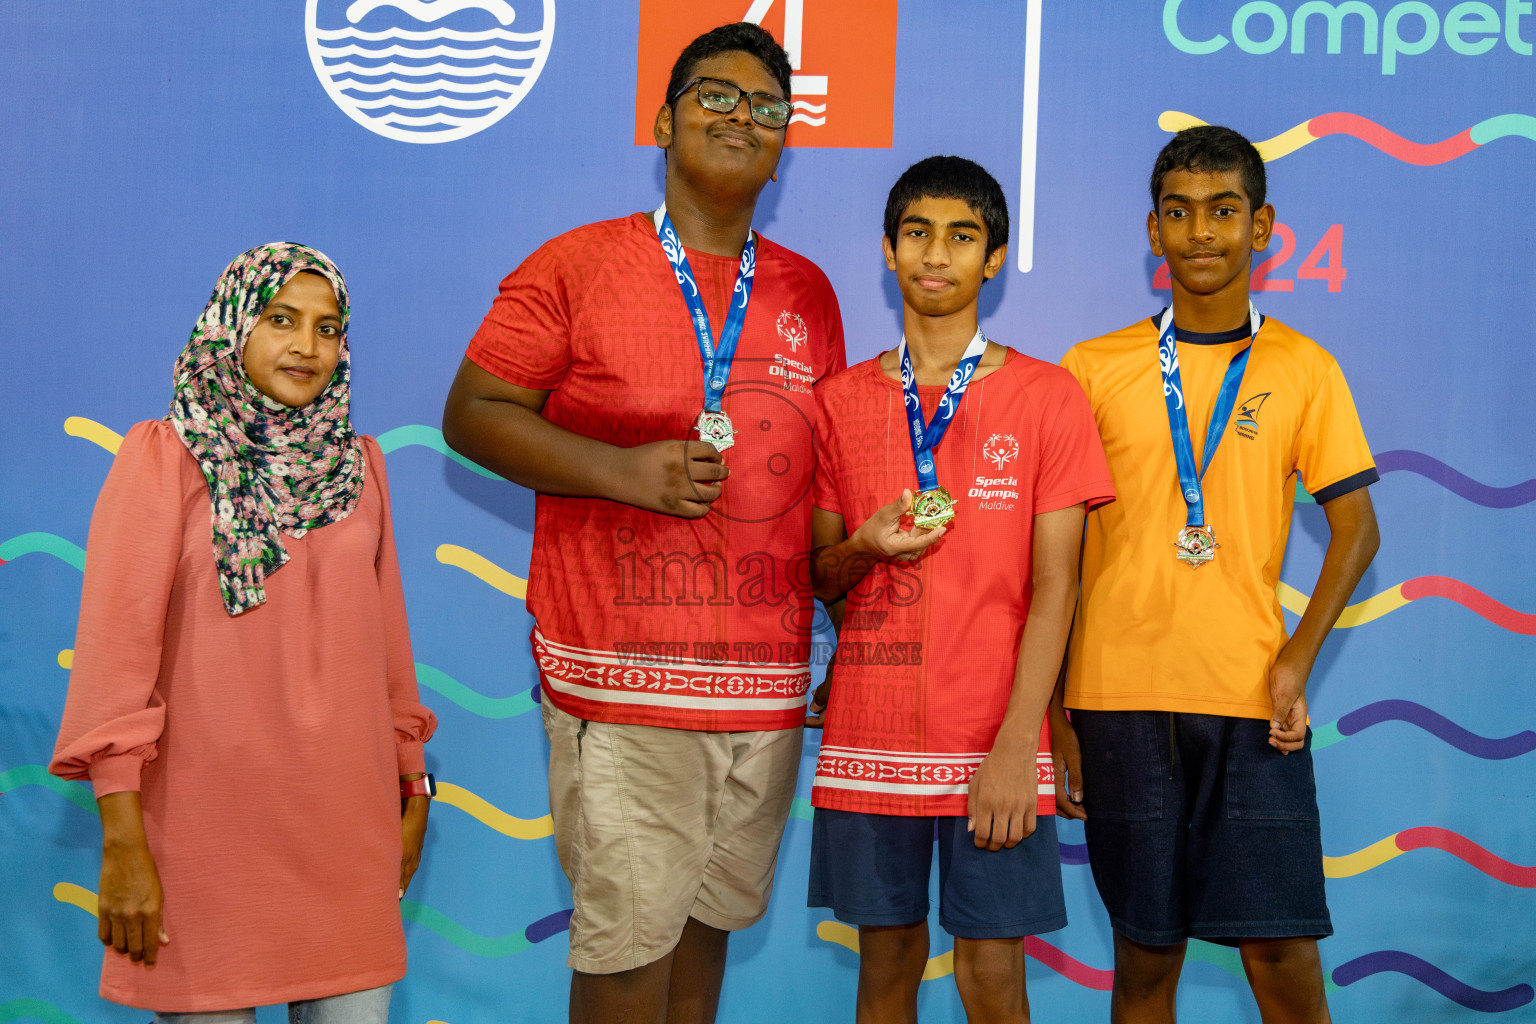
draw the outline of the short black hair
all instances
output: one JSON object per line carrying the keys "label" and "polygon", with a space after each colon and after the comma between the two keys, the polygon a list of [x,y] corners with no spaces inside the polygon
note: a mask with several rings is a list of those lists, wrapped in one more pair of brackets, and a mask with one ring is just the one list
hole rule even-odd
{"label": "short black hair", "polygon": [[1199,125],[1179,131],[1162,149],[1155,162],[1150,181],[1153,212],[1158,210],[1163,179],[1172,171],[1181,170],[1204,173],[1219,173],[1238,170],[1253,211],[1265,205],[1267,188],[1266,173],[1263,158],[1249,140],[1230,128],[1212,125]]}
{"label": "short black hair", "polygon": [[987,256],[1009,241],[1009,217],[1006,198],[996,179],[977,163],[959,156],[936,155],[914,163],[900,176],[889,192],[884,219],[885,235],[895,247],[903,215],[908,206],[925,197],[962,200],[979,214],[987,233]]}
{"label": "short black hair", "polygon": [[747,22],[739,22],[720,26],[701,35],[687,45],[674,63],[664,99],[669,106],[673,103],[679,90],[693,77],[696,66],[703,61],[724,53],[744,52],[757,58],[779,85],[786,100],[791,97],[791,68],[787,53],[771,34],[758,25]]}

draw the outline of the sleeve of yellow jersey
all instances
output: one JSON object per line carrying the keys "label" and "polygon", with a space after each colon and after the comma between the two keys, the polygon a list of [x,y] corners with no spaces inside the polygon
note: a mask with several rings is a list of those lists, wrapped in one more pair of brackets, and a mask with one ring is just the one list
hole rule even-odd
{"label": "sleeve of yellow jersey", "polygon": [[1330,356],[1306,410],[1296,441],[1294,464],[1306,488],[1320,504],[1379,479],[1350,390],[1341,370]]}

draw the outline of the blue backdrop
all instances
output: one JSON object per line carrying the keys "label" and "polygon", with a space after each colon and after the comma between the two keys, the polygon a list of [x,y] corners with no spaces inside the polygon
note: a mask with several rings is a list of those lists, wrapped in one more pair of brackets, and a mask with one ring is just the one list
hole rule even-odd
{"label": "blue backdrop", "polygon": [[[1332,350],[1348,375],[1384,479],[1373,489],[1384,544],[1321,656],[1311,690],[1329,894],[1338,934],[1321,945],[1336,1019],[1354,1021],[1536,1020],[1536,829],[1532,829],[1536,517],[1531,409],[1536,29],[1530,3],[1073,2],[834,0],[518,0],[515,20],[499,0],[101,4],[15,0],[0,6],[0,167],[7,203],[0,225],[0,807],[0,1020],[129,1022],[145,1016],[96,998],[98,826],[88,788],[45,776],[66,690],[89,514],[121,432],[166,410],[171,366],[219,271],[237,251],[277,238],[313,243],[338,261],[353,287],[354,421],[389,450],[396,524],[423,695],[442,720],[428,758],[443,784],[422,869],[405,904],[412,972],[396,992],[395,1021],[562,1020],[569,891],[554,859],[521,585],[531,546],[532,496],[444,454],[437,426],[449,380],[501,277],[545,239],[579,224],[657,205],[663,160],[633,141],[639,56],[671,18],[705,26],[750,15],[801,40],[797,135],[760,207],[759,229],[821,263],[840,294],[852,362],[895,342],[900,300],[879,256],[880,216],[888,184],[915,158],[952,151],[980,160],[1006,185],[1021,238],[982,302],[989,334],[1041,359],[1154,312],[1167,300],[1145,242],[1146,172],[1169,131],[1196,120],[1228,124],[1263,142],[1281,231],[1255,301]],[[733,940],[721,1021],[849,1020],[857,963],[843,928],[803,906],[810,840],[804,799],[787,827],[774,902],[765,922]],[[1039,1021],[1107,1018],[1110,936],[1073,823],[1061,830],[1070,927],[1030,944],[1030,995]],[[1186,1019],[1258,1021],[1234,954],[1192,942],[1180,1001]],[[1298,503],[1281,593],[1293,621],[1315,579],[1327,535],[1321,510]],[[963,1020],[937,926],[923,1019]],[[845,146],[833,129],[883,112],[892,109],[889,148]],[[850,35],[830,36],[837,13],[893,27],[894,57]],[[660,87],[641,82],[640,108],[654,110]],[[877,97],[848,99],[854,78]]]}

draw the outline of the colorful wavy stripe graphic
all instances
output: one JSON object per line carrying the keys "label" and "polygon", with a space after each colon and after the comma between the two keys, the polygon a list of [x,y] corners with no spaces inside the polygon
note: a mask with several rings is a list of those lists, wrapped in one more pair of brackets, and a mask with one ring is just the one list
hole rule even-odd
{"label": "colorful wavy stripe graphic", "polygon": [[30,532],[18,535],[0,543],[0,565],[30,554],[48,554],[66,563],[83,572],[86,552],[77,545],[54,534],[45,532]]}
{"label": "colorful wavy stripe graphic", "polygon": [[[1396,972],[1411,977],[1464,1007],[1486,1013],[1509,1011],[1533,1002],[1533,987],[1523,983],[1499,991],[1486,991],[1467,985],[1424,959],[1401,951],[1382,950],[1353,959],[1332,971],[1329,990],[1352,984],[1377,973]],[[507,936],[489,937],[477,934],[433,908],[412,900],[401,900],[401,918],[422,925],[468,953],[486,958],[502,958],[516,954],[569,928],[570,909],[554,912]],[[1090,967],[1035,936],[1025,939],[1025,953],[1078,985],[1098,991],[1110,990],[1114,971]],[[1241,956],[1233,949],[1195,940],[1187,947],[1186,962],[1206,962],[1242,979]],[[54,899],[97,916],[97,895],[89,889],[63,881],[53,886]],[[819,939],[859,952],[857,929],[837,921],[822,921],[815,930]],[[924,982],[953,974],[953,950],[929,959],[923,977]],[[9,1007],[28,1001],[16,1000],[0,1005],[0,1023],[26,1014],[47,1021],[56,1019],[36,1013],[5,1015]]]}
{"label": "colorful wavy stripe graphic", "polygon": [[[1346,628],[1364,624],[1424,597],[1442,597],[1455,601],[1501,628],[1524,635],[1536,635],[1536,615],[1513,610],[1459,580],[1440,576],[1425,576],[1407,581],[1345,609],[1337,625]],[[436,549],[436,558],[442,563],[460,568],[495,589],[521,600],[526,596],[527,582],[468,548],[445,543]],[[85,552],[74,544],[52,533],[30,532],[0,542],[0,566],[30,553],[49,554],[83,572]],[[485,698],[440,672],[431,681],[442,685],[438,691],[466,708],[489,707],[492,700],[520,701],[517,696],[509,698]],[[1282,581],[1277,588],[1283,608],[1297,615],[1303,614],[1310,598]],[[529,709],[520,703],[513,705],[495,705],[495,712],[474,711],[487,717],[509,717]],[[60,652],[60,664],[65,666],[66,652]]]}
{"label": "colorful wavy stripe graphic", "polygon": [[1058,842],[1060,864],[1067,866],[1081,866],[1089,863],[1088,847],[1086,843],[1080,843]]}
{"label": "colorful wavy stripe graphic", "polygon": [[428,448],[441,454],[478,475],[492,479],[501,479],[499,475],[462,456],[447,445],[439,429],[419,424],[410,424],[394,428],[378,435],[376,439],[384,453],[389,454],[403,447],[418,446]]}
{"label": "colorful wavy stripe graphic", "polygon": [[442,563],[460,568],[496,589],[518,599],[524,599],[526,594],[526,580],[516,576],[470,549],[450,544],[443,544],[436,549],[436,558]]}
{"label": "colorful wavy stripe graphic", "polygon": [[[1506,509],[1521,506],[1536,500],[1536,478],[1505,487],[1497,487],[1479,482],[1434,457],[1412,450],[1393,450],[1380,453],[1376,456],[1377,471],[1383,476],[1395,472],[1409,472],[1423,477],[1464,499],[1483,508]],[[1297,504],[1316,505],[1315,501],[1298,478],[1294,500]]]}
{"label": "colorful wavy stripe graphic", "polygon": [[[1452,600],[1500,628],[1522,635],[1536,635],[1536,615],[1511,609],[1463,582],[1444,576],[1425,576],[1405,581],[1365,600],[1346,607],[1336,625],[1341,628],[1350,628],[1365,624],[1401,608],[1413,601],[1428,597],[1438,597]],[[1310,598],[1282,581],[1276,586],[1282,607],[1298,616],[1304,613]]]}
{"label": "colorful wavy stripe graphic", "polygon": [[1339,966],[1332,973],[1333,982],[1339,986],[1349,985],[1375,974],[1389,971],[1404,974],[1434,990],[1444,997],[1472,1010],[1487,1013],[1506,1012],[1531,1003],[1535,992],[1531,985],[1522,983],[1499,991],[1486,991],[1475,988],[1457,979],[1433,964],[1409,953],[1392,950],[1383,950],[1364,955]]}
{"label": "colorful wavy stripe graphic", "polygon": [[1408,829],[1386,837],[1354,853],[1336,857],[1323,856],[1325,875],[1330,878],[1349,877],[1369,871],[1407,852],[1432,848],[1450,853],[1495,880],[1515,887],[1536,888],[1536,866],[1523,866],[1506,861],[1459,834],[1439,827],[1423,826]]}
{"label": "colorful wavy stripe graphic", "polygon": [[[1484,991],[1465,984],[1424,959],[1400,951],[1384,950],[1363,955],[1334,969],[1324,983],[1330,993],[1372,975],[1388,971],[1400,972],[1467,1008],[1483,1012],[1504,1012],[1531,1003],[1534,991],[1527,983],[1496,991]],[[1113,984],[1113,971],[1089,967],[1036,937],[1025,938],[1025,953],[1077,984],[1098,991],[1109,991]],[[1185,962],[1207,963],[1240,979],[1246,978],[1238,949],[1193,939],[1186,948]],[[819,939],[859,952],[857,929],[837,921],[822,921],[815,930]],[[929,959],[922,980],[926,981],[953,974],[953,950]]]}
{"label": "colorful wavy stripe graphic", "polygon": [[0,773],[0,795],[25,786],[36,786],[53,791],[89,813],[100,816],[91,787],[87,784],[64,780],[50,774],[44,765],[22,765]]}
{"label": "colorful wavy stripe graphic", "polygon": [[421,662],[416,662],[417,681],[420,685],[437,693],[475,715],[486,718],[499,720],[518,716],[539,706],[538,687],[503,698],[493,698],[484,695],[433,667]]}
{"label": "colorful wavy stripe graphic", "polygon": [[[1408,471],[1424,477],[1467,500],[1484,507],[1500,509],[1516,507],[1536,501],[1536,478],[1503,488],[1481,483],[1427,454],[1411,450],[1393,450],[1377,454],[1377,469],[1383,475],[1398,471]],[[408,424],[385,431],[376,438],[386,455],[404,447],[419,446],[433,450],[486,478],[501,479],[497,474],[480,466],[449,448],[438,429],[418,424]],[[124,437],[102,424],[86,417],[72,416],[65,420],[64,429],[67,434],[89,440],[115,455]],[[1296,500],[1299,504],[1316,504],[1298,481]],[[1167,111],[1158,123],[1166,128],[1163,118],[1190,116]],[[1203,122],[1191,118],[1190,125]]]}
{"label": "colorful wavy stripe graphic", "polygon": [[[1483,507],[1499,509],[1513,508],[1536,501],[1536,478],[1506,487],[1498,487],[1481,483],[1432,456],[1412,450],[1393,450],[1377,454],[1377,469],[1383,475],[1398,471],[1411,472],[1426,478],[1468,501]],[[388,430],[377,437],[383,451],[388,454],[405,447],[418,446],[433,450],[486,478],[501,479],[497,474],[480,466],[449,448],[438,429],[418,424],[408,424]],[[123,439],[121,435],[96,421],[81,416],[71,416],[65,420],[64,429],[67,434],[89,440],[115,455]],[[1316,504],[1298,481],[1296,500],[1302,504]],[[1166,129],[1169,117],[1190,117],[1167,111],[1158,122]],[[1189,125],[1203,123],[1191,117]]]}
{"label": "colorful wavy stripe graphic", "polygon": [[88,913],[93,917],[98,917],[98,898],[97,893],[77,884],[65,882],[59,882],[53,888],[52,893],[54,898],[59,902],[74,906]]}
{"label": "colorful wavy stripe graphic", "polygon": [[[1484,991],[1465,984],[1422,958],[1398,951],[1384,950],[1363,955],[1336,968],[1325,979],[1325,988],[1329,994],[1374,974],[1391,971],[1402,973],[1467,1008],[1487,1013],[1508,1011],[1530,1003],[1533,997],[1532,985],[1521,984],[1497,991]],[[1186,949],[1186,962],[1202,962],[1210,964],[1241,980],[1247,980],[1237,949],[1192,939]]]}
{"label": "colorful wavy stripe graphic", "polygon": [[552,818],[549,814],[533,819],[521,819],[502,810],[469,790],[448,782],[438,782],[436,802],[458,808],[488,827],[510,837],[523,840],[535,840],[545,838],[553,834]]}
{"label": "colorful wavy stripe graphic", "polygon": [[64,422],[64,431],[69,435],[91,441],[115,455],[119,450],[124,436],[96,421],[81,416],[69,416]]}
{"label": "colorful wavy stripe graphic", "polygon": [[401,901],[401,915],[404,920],[422,925],[450,943],[471,954],[486,958],[501,958],[514,955],[567,929],[572,910],[565,909],[543,917],[520,930],[501,937],[482,936],[466,928],[446,915],[422,903],[407,899]]}
{"label": "colorful wavy stripe graphic", "polygon": [[[1436,143],[1423,144],[1407,140],[1365,117],[1347,112],[1335,112],[1315,116],[1274,137],[1255,144],[1263,159],[1268,162],[1280,159],[1322,138],[1333,135],[1352,136],[1403,162],[1420,166],[1431,166],[1458,159],[1480,146],[1507,136],[1517,136],[1536,141],[1536,117],[1524,114],[1506,114],[1488,118],[1455,135]],[[1158,118],[1159,127],[1171,133],[1208,123],[1189,114],[1177,111],[1164,111]]]}
{"label": "colorful wavy stripe graphic", "polygon": [[[553,835],[552,818],[548,814],[532,819],[522,819],[507,813],[469,790],[448,782],[438,782],[437,802],[460,809],[493,830],[510,837],[525,840],[536,840]],[[100,815],[90,787],[86,784],[62,780],[48,773],[46,767],[39,765],[22,765],[0,774],[0,794],[31,785],[51,790],[93,815]]]}
{"label": "colorful wavy stripe graphic", "polygon": [[1246,981],[1246,974],[1242,965],[1241,956],[1238,949],[1192,938],[1186,945],[1185,963],[1203,963],[1211,965],[1235,977]]}
{"label": "colorful wavy stripe graphic", "polygon": [[[404,920],[422,925],[454,945],[477,956],[495,958],[514,955],[568,928],[572,910],[567,909],[548,915],[509,935],[497,937],[482,936],[466,928],[436,909],[419,902],[407,899],[400,902],[401,915]],[[60,902],[75,906],[95,917],[98,913],[97,893],[73,883],[61,882],[54,886],[53,897]]]}
{"label": "colorful wavy stripe graphic", "polygon": [[1377,470],[1382,474],[1400,471],[1415,473],[1435,483],[1468,501],[1486,508],[1503,509],[1521,506],[1536,500],[1536,478],[1506,487],[1497,487],[1484,484],[1469,477],[1449,465],[1426,454],[1411,450],[1393,450],[1377,454]]}
{"label": "colorful wavy stripe graphic", "polygon": [[1369,727],[1390,721],[1401,721],[1415,726],[1470,755],[1487,760],[1501,760],[1521,756],[1536,748],[1536,733],[1528,730],[1502,738],[1488,738],[1472,732],[1428,708],[1408,700],[1390,699],[1372,703],[1348,713],[1335,722],[1315,727],[1311,745],[1314,751],[1326,748]]}
{"label": "colorful wavy stripe graphic", "polygon": [[0,1002],[0,1024],[19,1019],[34,1019],[47,1024],[83,1024],[79,1020],[60,1008],[41,999],[27,998],[19,998]]}
{"label": "colorful wavy stripe graphic", "polygon": [[[433,450],[479,475],[492,479],[501,479],[497,474],[482,467],[454,451],[446,443],[439,429],[420,424],[407,424],[386,431],[376,437],[382,451],[388,454],[406,447],[418,446]],[[82,416],[69,416],[64,423],[64,431],[71,436],[79,437],[96,444],[115,455],[120,448],[124,436],[96,421]]]}
{"label": "colorful wavy stripe graphic", "polygon": [[[1025,953],[1059,974],[1084,987],[1099,991],[1109,991],[1112,985],[1113,971],[1094,968],[1084,964],[1059,949],[1034,936],[1025,938]],[[819,922],[816,928],[817,937],[826,942],[842,946],[856,953],[860,950],[857,928],[834,920]],[[923,978],[924,982],[953,974],[953,950],[928,959]]]}

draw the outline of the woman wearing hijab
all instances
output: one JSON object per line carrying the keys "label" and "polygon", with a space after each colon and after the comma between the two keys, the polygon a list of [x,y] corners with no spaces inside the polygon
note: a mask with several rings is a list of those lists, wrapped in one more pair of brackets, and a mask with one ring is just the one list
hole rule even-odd
{"label": "woman wearing hijab", "polygon": [[347,290],[340,272],[323,254],[304,246],[275,242],[243,253],[226,268],[176,365],[170,413],[129,430],[98,500],[91,524],[74,662],[52,773],[92,782],[104,825],[98,935],[106,947],[100,993],[109,1000],[154,1011],[162,1024],[254,1021],[254,1006],[288,1002],[291,1020],[317,1024],[384,1024],[391,985],[405,972],[405,943],[397,904],[419,863],[431,786],[421,749],[437,724],[417,693],[381,450],[351,428]]}

